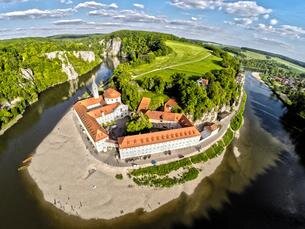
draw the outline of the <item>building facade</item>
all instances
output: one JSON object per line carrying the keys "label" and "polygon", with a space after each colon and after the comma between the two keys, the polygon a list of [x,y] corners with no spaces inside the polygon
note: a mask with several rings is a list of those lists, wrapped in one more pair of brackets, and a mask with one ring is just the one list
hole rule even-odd
{"label": "building facade", "polygon": [[[110,147],[114,147],[117,145],[109,140],[108,134],[102,125],[123,118],[128,115],[128,106],[121,103],[121,94],[115,90],[111,88],[104,91],[103,97],[96,94],[96,90],[93,91],[94,97],[86,99],[79,101],[73,106],[74,112],[80,124],[81,128],[83,132],[94,146],[98,152],[105,151]],[[97,87],[92,87],[96,88],[97,91]]]}

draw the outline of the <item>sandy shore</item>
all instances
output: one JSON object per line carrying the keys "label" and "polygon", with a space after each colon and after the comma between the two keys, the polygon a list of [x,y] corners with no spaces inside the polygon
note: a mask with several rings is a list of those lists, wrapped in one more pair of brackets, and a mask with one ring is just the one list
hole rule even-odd
{"label": "sandy shore", "polygon": [[259,81],[261,82],[265,82],[261,79],[260,75],[260,72],[251,72],[251,75]]}
{"label": "sandy shore", "polygon": [[[28,169],[30,175],[34,180],[43,194],[45,200],[51,203],[58,208],[69,214],[76,215],[86,219],[98,218],[103,219],[111,219],[134,211],[141,208],[148,212],[153,210],[170,201],[179,197],[182,192],[192,194],[197,186],[204,177],[211,175],[222,161],[223,155],[210,160],[206,163],[200,165],[201,171],[197,179],[171,188],[161,188],[139,187],[132,180],[127,177],[127,168],[110,167],[95,159],[86,148],[78,132],[73,119],[73,114],[70,110],[61,120],[52,131],[37,148],[30,165]],[[121,180],[114,178],[117,173],[122,173],[124,178]],[[89,175],[91,169],[97,170],[93,174]]]}

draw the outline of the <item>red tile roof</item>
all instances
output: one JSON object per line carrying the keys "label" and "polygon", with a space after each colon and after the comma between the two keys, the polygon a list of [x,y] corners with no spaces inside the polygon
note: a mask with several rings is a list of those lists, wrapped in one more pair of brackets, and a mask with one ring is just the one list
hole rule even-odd
{"label": "red tile roof", "polygon": [[104,112],[104,116],[105,115],[112,113],[120,104],[119,103],[115,103],[113,104],[105,105],[99,108],[97,108],[88,112],[88,116],[89,115],[92,117],[96,118],[100,117]]}
{"label": "red tile roof", "polygon": [[89,106],[91,106],[97,104],[102,105],[104,104],[104,100],[102,96],[100,96],[100,97],[96,99],[97,98],[92,98],[94,97],[88,98],[80,101],[78,102],[87,108]]}
{"label": "red tile roof", "polygon": [[169,130],[150,133],[123,137],[118,138],[118,144],[120,149],[130,148],[154,144],[182,139],[187,138],[193,137],[200,136],[200,134],[198,130],[193,126],[189,127],[182,128]]}
{"label": "red tile roof", "polygon": [[164,105],[164,112],[171,112],[171,108],[177,106],[178,106],[178,104],[175,99],[169,99]]}
{"label": "red tile roof", "polygon": [[143,97],[138,107],[137,111],[140,112],[140,111],[144,112],[148,110],[149,108],[149,104],[150,106],[151,99],[147,97]]}
{"label": "red tile roof", "polygon": [[145,114],[149,117],[150,120],[159,120],[175,122],[179,122],[179,121],[182,116],[182,114],[176,113],[172,113],[160,111],[152,111],[148,110]]}
{"label": "red tile roof", "polygon": [[119,92],[112,88],[109,88],[105,90],[103,96],[104,94],[104,98],[117,98],[121,96],[121,94]]}
{"label": "red tile roof", "polygon": [[108,136],[106,132],[98,123],[95,118],[89,115],[88,115],[86,107],[80,102],[78,102],[73,106],[74,108],[74,109],[77,113],[83,124],[94,141],[96,142],[103,139],[107,138]]}
{"label": "red tile roof", "polygon": [[212,123],[207,126],[206,127],[209,131],[213,131],[219,128],[219,127],[216,123]]}

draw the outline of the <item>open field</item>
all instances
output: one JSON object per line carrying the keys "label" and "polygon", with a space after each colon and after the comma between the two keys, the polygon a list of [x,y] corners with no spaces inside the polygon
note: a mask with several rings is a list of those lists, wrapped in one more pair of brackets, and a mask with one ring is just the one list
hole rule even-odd
{"label": "open field", "polygon": [[210,51],[200,46],[176,41],[166,41],[166,44],[173,49],[172,53],[166,56],[162,57],[157,57],[153,63],[140,65],[133,69],[132,73],[134,77],[161,76],[166,80],[174,73],[183,73],[189,76],[194,75],[200,75],[214,69],[222,69],[217,63],[217,61],[221,61],[221,58],[216,57],[211,54]]}
{"label": "open field", "polygon": [[[303,67],[290,62],[277,57],[271,57],[271,59],[276,61],[277,62],[281,64],[283,64],[296,70],[299,71],[305,72],[305,68]],[[266,55],[265,55],[258,53],[250,51],[243,51],[242,53],[246,55],[249,58],[264,60],[268,60],[267,59]]]}

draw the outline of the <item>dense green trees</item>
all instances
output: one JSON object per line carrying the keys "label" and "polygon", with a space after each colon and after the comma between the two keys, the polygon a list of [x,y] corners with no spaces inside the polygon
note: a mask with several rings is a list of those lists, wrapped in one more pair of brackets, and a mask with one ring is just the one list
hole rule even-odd
{"label": "dense green trees", "polygon": [[[99,56],[103,51],[98,43],[98,39],[89,37],[80,39],[66,39],[62,40],[46,38],[31,38],[4,40],[0,42],[0,105],[1,109],[0,118],[0,128],[16,116],[24,111],[25,107],[37,99],[39,93],[52,86],[66,81],[68,77],[62,70],[62,62],[58,59],[50,60],[46,57],[46,53],[54,51],[67,51],[69,60],[76,70],[80,75],[90,70],[101,62]],[[71,51],[93,51],[96,55],[96,61],[89,63],[75,57]],[[30,69],[34,75],[25,77],[21,75],[21,69]],[[17,99],[18,101],[15,105],[9,103]]]}
{"label": "dense green trees", "polygon": [[141,132],[146,132],[153,127],[152,123],[150,122],[148,117],[144,114],[142,113],[138,113],[140,114],[136,114],[127,122],[126,126],[126,130],[128,134],[135,134]]}
{"label": "dense green trees", "polygon": [[123,57],[126,57],[129,62],[133,65],[144,63],[150,63],[154,60],[156,56],[163,56],[169,54],[172,50],[163,42],[168,39],[177,39],[175,36],[167,34],[153,32],[137,31],[129,31],[123,30],[116,32],[112,33],[105,38],[109,39],[119,37],[120,37],[122,41],[122,48],[121,53]]}
{"label": "dense green trees", "polygon": [[129,69],[130,66],[127,64],[122,64],[118,66],[118,67],[114,72],[113,76],[110,83],[122,92],[122,101],[127,105],[128,105],[131,110],[136,110],[137,107],[141,99],[141,97],[139,92],[137,83],[134,81],[132,81],[132,78]]}

